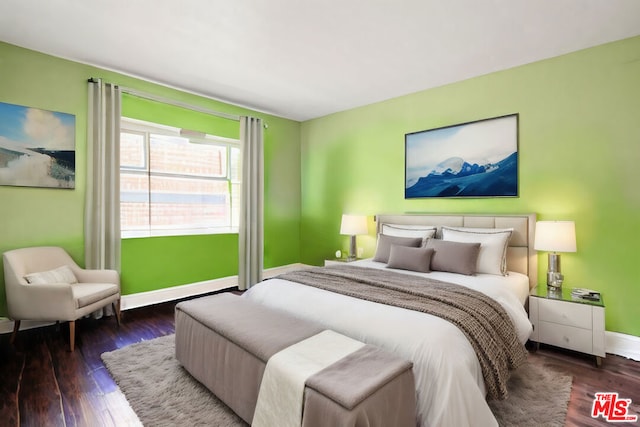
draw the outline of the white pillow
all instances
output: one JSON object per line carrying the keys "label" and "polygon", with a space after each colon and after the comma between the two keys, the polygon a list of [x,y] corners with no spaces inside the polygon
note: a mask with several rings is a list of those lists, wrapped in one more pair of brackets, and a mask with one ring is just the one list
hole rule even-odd
{"label": "white pillow", "polygon": [[480,243],[480,251],[478,256],[476,272],[500,275],[507,275],[506,257],[508,244],[513,231],[513,228],[502,229],[480,228],[452,227],[442,227],[442,240],[471,243]]}
{"label": "white pillow", "polygon": [[78,283],[73,271],[66,265],[52,270],[41,272],[32,273],[25,276],[25,280],[30,284],[41,284],[64,283],[71,284]]}
{"label": "white pillow", "polygon": [[419,237],[423,239],[422,246],[426,241],[427,239],[435,236],[436,231],[436,227],[432,226],[416,225],[390,224],[382,224],[381,234],[389,236],[400,237],[410,237],[412,238]]}

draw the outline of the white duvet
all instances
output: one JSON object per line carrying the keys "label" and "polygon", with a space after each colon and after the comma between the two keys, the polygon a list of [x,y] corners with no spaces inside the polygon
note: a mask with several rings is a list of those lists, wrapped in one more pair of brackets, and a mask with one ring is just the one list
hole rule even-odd
{"label": "white duvet", "polygon": [[[472,347],[464,335],[457,327],[446,321],[431,315],[362,300],[279,279],[271,279],[253,286],[244,296],[268,306],[288,312],[298,317],[318,322],[328,328],[361,341],[382,347],[412,361],[416,384],[418,421],[421,426],[497,426],[496,421],[485,400],[485,389],[480,366]],[[521,342],[525,343],[531,332],[532,328],[523,306],[528,290],[528,277],[518,273],[510,273],[507,277],[483,274],[468,276],[448,273],[432,272],[424,276],[471,287],[493,298],[503,306],[513,321]],[[385,268],[385,264],[364,260],[351,265],[375,268]],[[424,275],[400,270],[394,270],[402,273]]]}

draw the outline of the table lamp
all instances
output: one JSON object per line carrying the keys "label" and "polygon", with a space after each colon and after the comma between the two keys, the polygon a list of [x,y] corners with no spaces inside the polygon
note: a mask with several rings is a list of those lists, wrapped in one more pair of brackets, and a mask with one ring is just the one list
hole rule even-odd
{"label": "table lamp", "polygon": [[367,217],[363,215],[353,215],[343,214],[342,216],[340,232],[341,235],[350,235],[350,245],[349,254],[347,258],[348,261],[356,260],[357,256],[356,239],[356,235],[363,235],[368,234],[368,230]]}
{"label": "table lamp", "polygon": [[547,283],[548,287],[557,289],[561,288],[564,277],[561,273],[560,254],[557,252],[576,252],[576,244],[575,223],[572,221],[537,221],[536,225],[534,245],[534,249],[541,251],[549,251],[548,260]]}

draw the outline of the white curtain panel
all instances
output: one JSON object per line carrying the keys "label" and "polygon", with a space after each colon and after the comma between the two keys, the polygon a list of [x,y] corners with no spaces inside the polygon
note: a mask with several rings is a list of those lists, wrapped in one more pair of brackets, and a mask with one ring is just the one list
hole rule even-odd
{"label": "white curtain panel", "polygon": [[87,188],[85,218],[85,260],[86,268],[95,269],[114,269],[120,272],[121,247],[120,224],[120,133],[121,99],[120,89],[115,85],[92,79],[89,83],[89,99],[87,153]]}
{"label": "white curtain panel", "polygon": [[240,290],[245,290],[262,280],[263,264],[263,209],[264,187],[263,179],[264,170],[263,125],[261,119],[242,116],[240,120],[240,136],[242,148],[242,178],[239,233],[239,273],[238,286]]}

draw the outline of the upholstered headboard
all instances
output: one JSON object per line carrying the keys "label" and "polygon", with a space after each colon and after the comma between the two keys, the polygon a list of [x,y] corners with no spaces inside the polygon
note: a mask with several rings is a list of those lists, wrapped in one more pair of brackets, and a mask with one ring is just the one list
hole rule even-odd
{"label": "upholstered headboard", "polygon": [[441,226],[485,228],[512,228],[513,231],[507,252],[507,264],[508,270],[522,273],[528,276],[531,289],[537,285],[537,254],[534,248],[534,237],[536,218],[536,214],[496,214],[492,215],[476,214],[421,214],[376,214],[377,228],[377,233],[380,233],[382,224],[428,225],[437,227],[436,237],[441,237]]}

